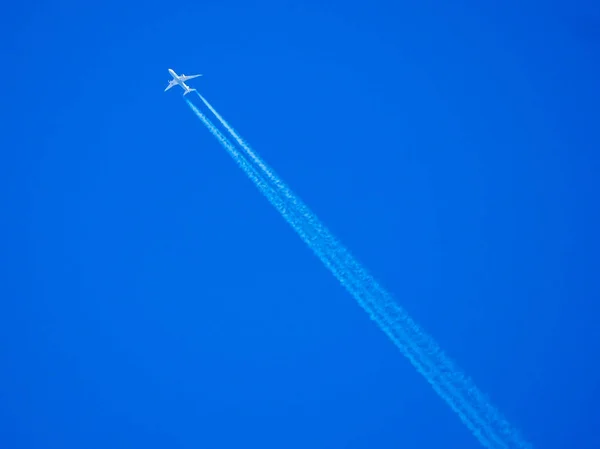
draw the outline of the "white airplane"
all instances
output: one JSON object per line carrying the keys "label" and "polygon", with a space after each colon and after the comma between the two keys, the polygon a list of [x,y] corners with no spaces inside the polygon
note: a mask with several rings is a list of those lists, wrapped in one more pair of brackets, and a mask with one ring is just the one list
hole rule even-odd
{"label": "white airplane", "polygon": [[197,90],[192,88],[191,88],[185,84],[185,81],[198,77],[203,75],[191,75],[187,76],[183,74],[180,76],[176,74],[173,70],[169,68],[168,71],[173,78],[169,83],[169,84],[165,90],[165,92],[171,88],[176,85],[180,85],[184,90],[184,96],[191,92]]}

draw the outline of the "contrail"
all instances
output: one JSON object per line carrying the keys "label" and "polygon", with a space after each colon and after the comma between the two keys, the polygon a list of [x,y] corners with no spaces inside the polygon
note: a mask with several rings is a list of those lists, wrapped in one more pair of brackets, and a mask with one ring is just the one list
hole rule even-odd
{"label": "contrail", "polygon": [[185,100],[200,119],[247,175],[326,266],[415,367],[423,375],[440,397],[444,399],[483,446],[490,449],[531,448],[476,387],[470,379],[463,374],[443,352],[431,337],[427,335],[375,280],[302,202],[200,94],[197,94],[204,103],[242,148],[255,165],[250,164],[245,158],[190,101]]}

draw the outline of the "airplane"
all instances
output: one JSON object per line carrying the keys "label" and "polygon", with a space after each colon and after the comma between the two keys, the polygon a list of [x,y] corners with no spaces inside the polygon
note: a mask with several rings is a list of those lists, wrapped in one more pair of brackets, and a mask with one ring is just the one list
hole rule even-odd
{"label": "airplane", "polygon": [[192,88],[191,88],[185,84],[185,81],[198,77],[203,75],[189,75],[187,76],[183,74],[180,76],[176,74],[173,70],[169,68],[168,71],[173,78],[169,83],[169,84],[165,90],[165,92],[171,88],[176,85],[180,85],[184,90],[184,96],[191,92],[197,90]]}

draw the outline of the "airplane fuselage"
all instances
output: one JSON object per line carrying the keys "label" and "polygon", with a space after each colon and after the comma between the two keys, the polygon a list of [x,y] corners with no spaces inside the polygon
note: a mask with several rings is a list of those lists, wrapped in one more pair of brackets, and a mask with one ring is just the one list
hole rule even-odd
{"label": "airplane fuselage", "polygon": [[189,87],[185,82],[192,79],[202,76],[201,74],[187,75],[183,74],[179,75],[173,70],[169,68],[168,73],[172,76],[172,80],[170,80],[168,85],[165,90],[165,92],[175,86],[180,86],[183,90],[185,95],[186,95],[197,90]]}
{"label": "airplane fuselage", "polygon": [[176,82],[179,85],[183,88],[186,93],[190,91],[191,90],[190,87],[185,84],[185,82],[181,81],[179,76],[171,69],[169,67],[168,71]]}

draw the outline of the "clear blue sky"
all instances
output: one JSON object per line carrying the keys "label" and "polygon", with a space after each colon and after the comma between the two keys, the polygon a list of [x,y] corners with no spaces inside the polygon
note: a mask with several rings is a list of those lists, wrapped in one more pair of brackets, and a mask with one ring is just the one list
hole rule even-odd
{"label": "clear blue sky", "polygon": [[599,240],[600,104],[600,8],[592,2],[451,2],[241,2],[9,2],[0,19],[2,130],[0,136],[0,449],[209,448],[312,449],[479,448],[476,440],[263,198],[185,105],[179,89],[164,93],[169,69],[205,75],[189,83],[200,90],[464,370],[536,448],[598,449],[600,413]]}

